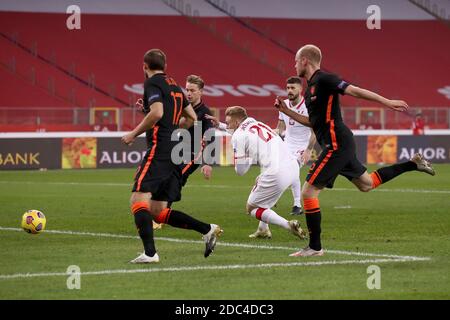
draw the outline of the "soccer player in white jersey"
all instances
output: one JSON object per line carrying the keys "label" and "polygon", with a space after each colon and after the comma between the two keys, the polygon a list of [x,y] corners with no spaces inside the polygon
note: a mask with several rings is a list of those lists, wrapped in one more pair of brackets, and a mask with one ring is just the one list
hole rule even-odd
{"label": "soccer player in white jersey", "polygon": [[[278,132],[284,139],[288,146],[289,152],[294,155],[299,163],[300,167],[309,161],[312,150],[316,142],[316,139],[312,129],[299,123],[280,111],[279,114],[279,121],[277,127]],[[289,108],[295,112],[304,116],[308,117],[308,112],[305,103],[304,97],[301,95],[302,91],[302,80],[298,77],[293,76],[287,79],[286,84],[286,88],[288,99],[284,100],[284,101]],[[303,212],[301,205],[301,185],[300,176],[299,176],[291,186],[294,202],[291,214],[294,215],[301,215]]]}
{"label": "soccer player in white jersey", "polygon": [[[247,213],[264,223],[266,229],[261,231],[271,234],[267,224],[274,224],[288,230],[299,238],[304,239],[305,235],[297,220],[288,221],[271,209],[276,203],[284,192],[294,181],[298,177],[299,171],[299,166],[295,158],[288,151],[286,143],[268,126],[248,116],[245,109],[239,106],[228,107],[225,113],[227,130],[233,135],[231,140],[234,151],[235,167],[236,173],[241,176],[245,174],[250,168],[252,164],[258,164],[261,169],[261,174],[259,175],[247,201]],[[209,117],[217,127],[218,123],[217,119]]]}

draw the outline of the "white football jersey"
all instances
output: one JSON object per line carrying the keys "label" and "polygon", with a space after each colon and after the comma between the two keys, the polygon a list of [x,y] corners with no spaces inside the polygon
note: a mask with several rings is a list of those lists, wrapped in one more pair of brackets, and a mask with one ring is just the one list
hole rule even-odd
{"label": "white football jersey", "polygon": [[253,164],[259,164],[263,173],[272,174],[277,174],[278,170],[286,166],[287,163],[291,161],[296,161],[296,159],[288,150],[286,143],[267,125],[254,119],[249,117],[240,124],[233,134],[231,142],[234,150],[235,162],[242,161],[245,159],[251,159]]}
{"label": "white football jersey", "polygon": [[[285,136],[285,140],[288,145],[290,149],[300,150],[304,150],[307,148],[311,135],[311,128],[303,125],[292,119],[284,113],[279,112],[279,120],[284,121],[286,127]],[[308,112],[303,97],[299,104],[293,107],[288,99],[284,100],[287,106],[293,111],[304,116],[308,117]]]}

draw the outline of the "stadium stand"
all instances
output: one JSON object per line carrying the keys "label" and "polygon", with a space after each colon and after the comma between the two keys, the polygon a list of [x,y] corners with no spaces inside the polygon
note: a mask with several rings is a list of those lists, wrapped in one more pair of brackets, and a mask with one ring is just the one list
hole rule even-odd
{"label": "stadium stand", "polygon": [[[300,45],[313,41],[322,48],[324,55],[323,68],[332,70],[351,82],[391,97],[405,99],[415,110],[420,107],[427,120],[427,125],[436,128],[448,128],[450,101],[446,94],[450,47],[448,26],[425,10],[408,1],[380,1],[383,15],[381,30],[369,30],[366,26],[368,1],[285,1],[290,10],[283,10],[285,17],[278,14],[275,2],[259,7],[255,1],[206,1],[194,0],[181,2],[153,0],[145,3],[134,1],[120,2],[120,6],[103,6],[100,1],[81,1],[82,19],[82,30],[68,30],[65,25],[68,14],[64,13],[70,1],[42,1],[38,4],[27,0],[19,3],[7,2],[0,4],[0,77],[3,89],[0,94],[0,131],[10,131],[11,124],[36,125],[49,129],[49,125],[67,125],[66,129],[81,128],[92,128],[88,110],[94,107],[118,108],[120,115],[119,129],[127,129],[141,118],[132,106],[142,91],[142,55],[150,47],[160,47],[167,53],[170,67],[168,72],[181,83],[191,73],[200,74],[207,82],[205,100],[220,111],[230,105],[244,105],[262,120],[272,125],[276,124],[276,111],[271,107],[274,95],[282,93],[285,78],[293,73],[293,55]],[[345,118],[352,128],[409,128],[411,118],[388,112],[384,113],[370,104],[346,97],[343,100]],[[38,122],[36,116],[26,110],[33,108],[42,110]],[[74,120],[74,113],[87,115]],[[68,111],[55,112],[54,108]]]}

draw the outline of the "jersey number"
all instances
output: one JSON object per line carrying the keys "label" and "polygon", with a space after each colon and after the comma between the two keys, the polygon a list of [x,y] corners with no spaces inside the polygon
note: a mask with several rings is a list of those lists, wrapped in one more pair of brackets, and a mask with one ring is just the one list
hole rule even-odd
{"label": "jersey number", "polygon": [[[174,107],[173,120],[173,124],[176,125],[180,122],[179,121],[181,115],[183,103],[183,94],[179,92],[173,92],[172,90],[171,95],[174,101]],[[179,100],[179,105],[178,103]]]}
{"label": "jersey number", "polygon": [[251,126],[249,129],[250,132],[255,134],[257,133],[260,138],[265,142],[267,142],[272,139],[273,135],[273,134],[270,128],[260,123],[259,124]]}

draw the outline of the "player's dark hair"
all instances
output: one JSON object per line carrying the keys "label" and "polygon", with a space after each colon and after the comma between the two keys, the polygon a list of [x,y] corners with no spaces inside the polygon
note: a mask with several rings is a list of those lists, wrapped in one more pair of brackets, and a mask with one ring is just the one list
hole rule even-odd
{"label": "player's dark hair", "polygon": [[199,76],[195,75],[189,75],[186,80],[186,82],[197,85],[199,89],[203,89],[204,87],[204,83],[203,79]]}
{"label": "player's dark hair", "polygon": [[288,84],[298,84],[302,85],[302,81],[300,77],[294,76],[292,76],[290,77],[286,80],[287,85]]}
{"label": "player's dark hair", "polygon": [[147,51],[144,56],[144,63],[146,63],[150,70],[165,71],[166,61],[166,56],[164,52],[162,50],[158,49],[152,49],[148,51]]}

